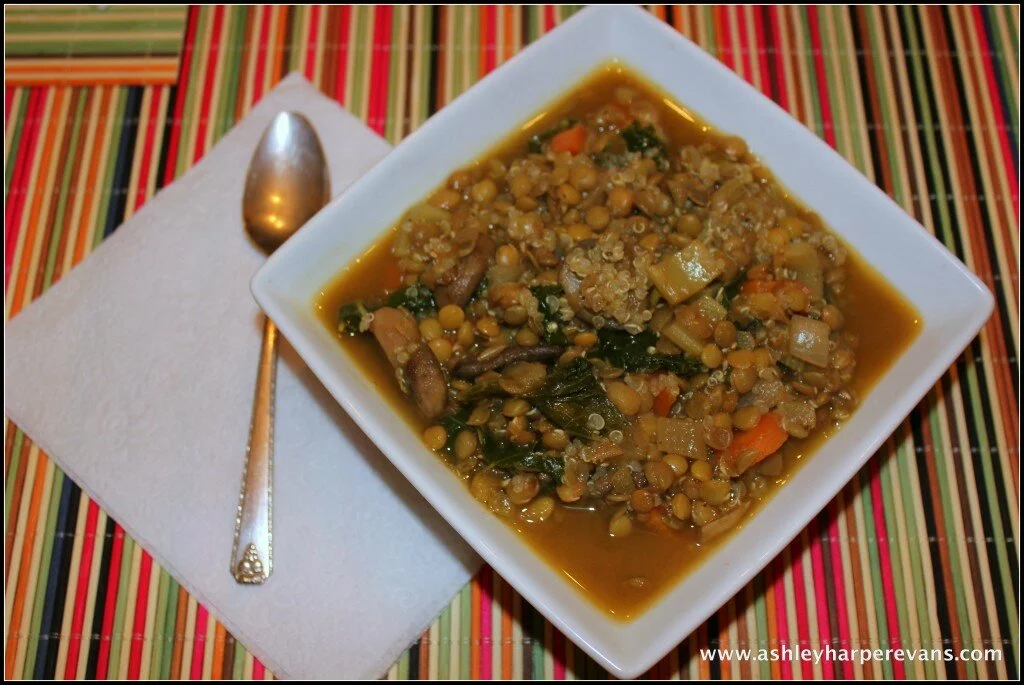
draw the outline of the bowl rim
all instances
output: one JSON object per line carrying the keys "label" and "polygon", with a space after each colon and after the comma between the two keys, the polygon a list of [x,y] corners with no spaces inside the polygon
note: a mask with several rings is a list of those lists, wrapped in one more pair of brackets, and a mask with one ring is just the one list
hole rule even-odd
{"label": "bowl rim", "polygon": [[[368,436],[446,520],[494,568],[559,629],[616,676],[629,678],[641,674],[729,599],[792,541],[864,464],[948,368],[988,318],[995,304],[992,295],[976,276],[890,198],[849,163],[785,111],[685,37],[640,8],[602,5],[583,9],[554,30],[535,41],[464,92],[408,136],[396,148],[340,196],[336,198],[268,260],[253,277],[250,287],[256,300],[326,387]],[[333,363],[318,352],[299,309],[312,305],[294,302],[275,276],[305,258],[315,233],[330,230],[323,216],[351,210],[353,200],[363,189],[386,183],[387,170],[411,148],[443,132],[488,89],[498,88],[503,74],[539,55],[575,27],[577,32],[608,21],[633,25],[639,31],[656,31],[668,36],[714,78],[727,79],[729,89],[745,88],[755,94],[765,112],[778,119],[773,125],[787,127],[803,144],[826,149],[832,156],[827,163],[853,171],[867,199],[895,210],[921,229],[915,239],[930,257],[945,261],[951,282],[955,277],[972,307],[951,331],[935,331],[927,319],[917,336],[948,334],[939,350],[901,392],[868,439],[862,439],[858,449],[865,450],[828,474],[827,495],[789,503],[793,521],[776,539],[763,545],[761,555],[749,560],[728,579],[719,579],[709,592],[672,621],[663,614],[654,622],[649,619],[656,609],[667,603],[697,570],[679,579],[631,622],[620,622],[595,608],[559,577],[558,571],[541,560],[542,571],[537,571],[537,554],[531,563],[513,556],[517,552],[493,543],[503,536],[466,509],[450,489],[434,481],[433,471],[406,453],[396,434],[359,403],[359,395],[367,390],[338,375]],[[712,568],[724,552],[721,546],[700,564],[700,569]],[[661,632],[641,646],[636,639],[637,633],[657,627]],[[371,245],[380,238],[387,225],[369,232]],[[875,390],[898,367],[896,363],[877,380]],[[592,608],[588,613],[579,606],[581,601]],[[399,209],[420,200],[414,196]],[[538,110],[547,101],[537,100]],[[483,511],[474,501],[475,513]]]}

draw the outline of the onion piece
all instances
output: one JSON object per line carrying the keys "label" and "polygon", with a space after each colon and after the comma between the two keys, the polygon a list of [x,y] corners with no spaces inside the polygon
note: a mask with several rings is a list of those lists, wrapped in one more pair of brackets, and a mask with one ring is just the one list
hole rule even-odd
{"label": "onion piece", "polygon": [[701,527],[700,532],[700,542],[705,543],[709,542],[731,530],[741,522],[749,507],[749,502],[745,502],[735,508],[724,516],[709,523]]}
{"label": "onion piece", "polygon": [[831,329],[825,322],[798,315],[794,315],[790,321],[789,330],[790,354],[797,358],[819,367],[827,367],[829,356],[829,337]]}
{"label": "onion piece", "polygon": [[823,298],[824,288],[823,270],[817,249],[809,243],[798,241],[787,246],[783,254],[783,261],[784,265],[795,272],[796,276],[795,280],[808,286],[814,298],[819,300]]}
{"label": "onion piece", "polygon": [[648,274],[658,290],[672,305],[676,305],[700,291],[721,273],[722,266],[703,242],[695,240],[679,252],[675,252],[648,268]]}
{"label": "onion piece", "polygon": [[658,417],[657,422],[657,447],[662,451],[679,454],[688,457],[698,459],[703,459],[707,456],[703,432],[697,422],[688,418],[670,418]]}

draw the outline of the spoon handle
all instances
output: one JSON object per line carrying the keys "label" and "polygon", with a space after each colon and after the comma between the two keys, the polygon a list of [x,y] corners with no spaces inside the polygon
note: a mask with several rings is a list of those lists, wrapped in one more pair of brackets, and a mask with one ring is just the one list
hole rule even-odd
{"label": "spoon handle", "polygon": [[277,328],[269,318],[265,318],[263,337],[256,384],[248,445],[237,511],[234,541],[231,563],[231,571],[236,581],[242,584],[261,584],[271,575],[273,561],[272,550],[272,485],[274,409],[275,397]]}

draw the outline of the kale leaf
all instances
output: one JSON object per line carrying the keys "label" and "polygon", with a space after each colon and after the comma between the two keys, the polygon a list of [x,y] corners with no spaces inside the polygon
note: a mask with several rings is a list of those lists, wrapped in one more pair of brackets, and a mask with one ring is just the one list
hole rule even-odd
{"label": "kale leaf", "polygon": [[669,165],[668,152],[665,142],[658,137],[652,125],[643,126],[635,120],[619,133],[625,141],[630,152],[638,152],[645,156],[655,159],[660,170],[667,170]]}
{"label": "kale leaf", "polygon": [[420,282],[413,285],[395,290],[384,297],[382,301],[377,303],[357,302],[347,303],[341,306],[338,313],[338,330],[343,333],[354,335],[365,331],[360,331],[360,324],[364,316],[382,307],[404,308],[414,314],[419,314],[435,310],[437,306],[432,291]]}
{"label": "kale leaf", "polygon": [[447,433],[447,441],[442,451],[451,458],[454,454],[454,447],[457,436],[464,430],[471,430],[476,433],[483,459],[488,468],[499,470],[536,472],[550,476],[556,484],[561,482],[564,471],[564,462],[562,458],[549,456],[537,450],[536,444],[522,445],[515,445],[503,439],[499,435],[483,426],[472,426],[467,423],[469,408],[448,416],[440,421]]}
{"label": "kale leaf", "polygon": [[648,351],[657,343],[657,336],[653,331],[645,330],[634,336],[625,331],[604,328],[598,332],[599,341],[596,349],[591,353],[592,357],[603,359],[615,366],[633,372],[669,371],[683,378],[691,377],[703,373],[707,369],[699,360],[681,355],[661,354]]}
{"label": "kale leaf", "polygon": [[[608,397],[599,382],[592,366],[584,358],[577,358],[568,363],[554,366],[543,387],[525,396],[548,419],[571,435],[588,438],[595,438],[607,431],[625,429],[626,420]],[[594,414],[601,418],[591,420]]]}

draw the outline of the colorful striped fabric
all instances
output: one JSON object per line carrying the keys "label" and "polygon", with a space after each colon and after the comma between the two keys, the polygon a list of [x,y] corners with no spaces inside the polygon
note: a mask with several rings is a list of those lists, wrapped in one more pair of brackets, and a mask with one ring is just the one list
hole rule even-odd
{"label": "colorful striped fabric", "polygon": [[76,85],[97,85],[101,83],[134,84],[172,84],[176,79],[188,8],[184,6],[24,5],[5,8],[5,76],[8,86],[47,84]]}
{"label": "colorful striped fabric", "polygon": [[[996,312],[978,337],[866,467],[769,567],[650,672],[651,677],[732,678],[1013,678],[1019,674],[1019,7],[674,7],[651,10],[771,97],[855,164],[979,275],[996,296]],[[180,72],[172,85],[47,85],[5,88],[5,316],[10,319],[57,281],[158,190],[191,166],[282,76],[295,68],[394,143],[463,90],[575,10],[570,7],[459,7],[192,7],[187,14]],[[271,678],[271,674],[11,423],[5,420],[5,677],[70,677]],[[488,568],[483,570],[388,672],[388,678],[580,678],[606,675]],[[813,662],[700,659],[700,647],[776,647],[783,645],[818,648],[1000,649],[1002,661]]]}

